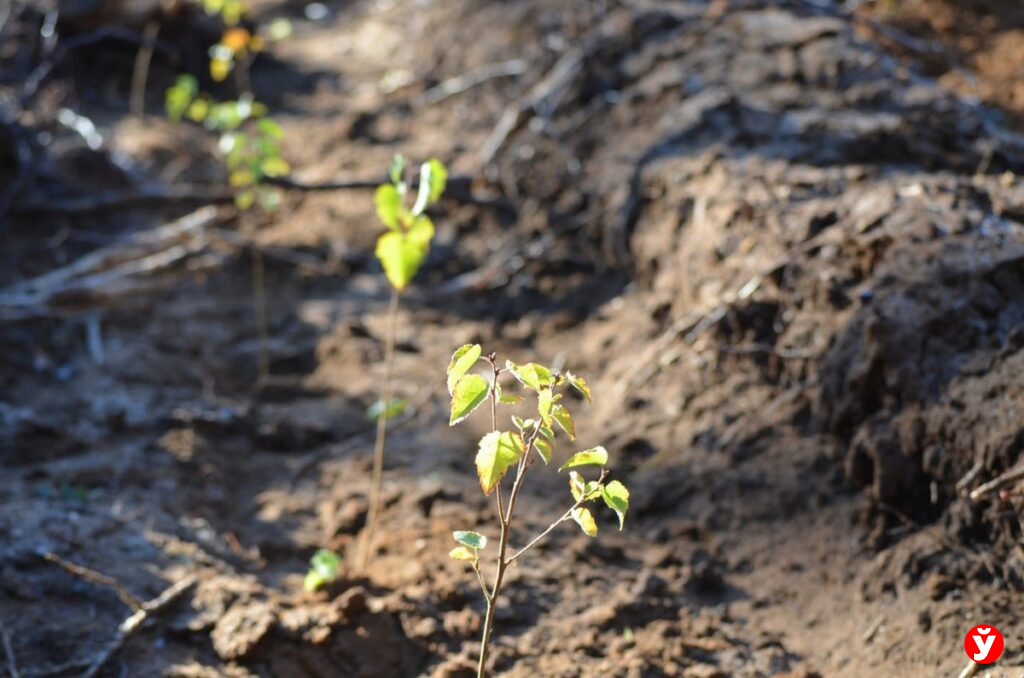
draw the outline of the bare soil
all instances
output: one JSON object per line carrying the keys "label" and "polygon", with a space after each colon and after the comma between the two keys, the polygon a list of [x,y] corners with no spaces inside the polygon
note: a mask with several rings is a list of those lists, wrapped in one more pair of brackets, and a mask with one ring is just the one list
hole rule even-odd
{"label": "bare soil", "polygon": [[[219,178],[207,132],[160,118],[161,93],[187,61],[156,53],[145,120],[124,110],[135,47],[97,42],[54,69],[19,119],[37,160],[0,233],[0,503],[0,617],[22,675],[80,675],[131,612],[114,589],[59,568],[45,553],[105,573],[142,601],[189,576],[197,582],[119,647],[101,676],[472,676],[483,606],[472,574],[446,558],[453,528],[496,533],[493,507],[473,480],[472,455],[486,421],[449,429],[443,371],[453,347],[476,340],[507,358],[564,364],[592,381],[595,404],[576,403],[582,445],[604,443],[634,499],[625,532],[603,513],[595,541],[567,527],[513,569],[498,611],[493,673],[512,676],[949,676],[964,669],[963,635],[978,622],[998,626],[1007,643],[993,676],[1024,671],[1023,576],[1019,490],[1013,482],[973,500],[968,494],[1017,464],[1024,444],[1024,188],[1024,143],[993,110],[974,101],[836,6],[799,0],[690,1],[334,3],[323,21],[306,20],[301,2],[257,4],[260,16],[288,15],[297,33],[255,63],[252,84],[286,130],[286,154],[302,184],[381,177],[393,153],[445,159],[456,180],[435,215],[439,234],[423,272],[401,306],[396,390],[413,404],[390,434],[382,529],[369,573],[347,572],[326,592],[302,594],[302,576],[316,548],[349,551],[365,525],[373,435],[363,411],[378,396],[388,291],[371,255],[376,227],[367,190],[288,190],[281,211],[267,218],[218,207],[196,245],[138,292],[73,288],[34,307],[19,305],[37,277],[193,211],[194,202],[91,207],[70,201],[105,191],[136,191],[141,180],[199,185]],[[522,502],[521,542],[564,508],[564,480],[553,472],[533,477]],[[437,101],[437,85],[488,64],[515,60],[524,68]],[[264,266],[271,377],[261,380],[253,261]],[[166,40],[201,54],[204,20],[186,11],[169,20]],[[0,52],[4,93],[19,93],[33,67],[12,47]],[[104,140],[96,150],[55,120],[61,107],[94,121]],[[506,112],[519,122],[501,145],[493,131]],[[18,174],[10,152],[0,156],[7,177]]]}

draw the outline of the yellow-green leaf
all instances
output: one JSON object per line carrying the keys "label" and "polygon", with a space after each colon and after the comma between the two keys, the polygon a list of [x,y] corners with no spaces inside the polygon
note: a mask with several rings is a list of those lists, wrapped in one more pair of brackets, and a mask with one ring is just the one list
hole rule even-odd
{"label": "yellow-green leaf", "polygon": [[366,417],[372,421],[377,421],[382,415],[389,419],[399,416],[406,408],[408,404],[408,400],[401,398],[391,398],[386,409],[383,400],[379,399],[372,404],[366,411]]}
{"label": "yellow-green leaf", "polygon": [[516,394],[504,394],[500,383],[495,383],[496,395],[499,403],[511,405],[517,405],[523,401],[523,397]]}
{"label": "yellow-green leaf", "polygon": [[533,444],[535,448],[545,465],[549,464],[551,459],[552,449],[551,443],[542,438],[538,437]]}
{"label": "yellow-green leaf", "polygon": [[413,208],[412,213],[416,215],[422,214],[426,207],[438,200],[445,189],[447,178],[447,172],[443,164],[438,159],[432,159],[421,165],[417,198]]}
{"label": "yellow-green leaf", "polygon": [[589,386],[585,380],[581,377],[576,376],[569,372],[565,372],[565,377],[569,382],[573,388],[577,390],[588,402],[592,402],[591,392]]}
{"label": "yellow-green leaf", "polygon": [[278,157],[271,157],[263,161],[261,168],[265,176],[272,177],[279,177],[287,175],[290,171],[290,166],[286,161]]}
{"label": "yellow-green leaf", "polygon": [[432,222],[428,217],[421,215],[414,219],[407,232],[408,238],[413,242],[423,247],[425,252],[434,236],[435,230]]}
{"label": "yellow-green leaf", "polygon": [[541,365],[534,363],[528,363],[520,366],[507,360],[506,368],[512,373],[514,377],[524,385],[536,391],[553,386],[555,381],[554,377],[549,369]]}
{"label": "yellow-green leaf", "polygon": [[467,344],[457,349],[454,353],[447,369],[447,386],[450,394],[453,392],[455,384],[474,366],[481,356],[482,350],[480,344]]}
{"label": "yellow-green leaf", "polygon": [[550,426],[551,422],[552,408],[554,404],[555,398],[552,388],[545,388],[538,391],[538,412],[544,424]]}
{"label": "yellow-green leaf", "polygon": [[576,436],[575,428],[573,419],[569,411],[563,405],[557,404],[552,407],[551,416],[568,435],[570,439],[575,440]]}
{"label": "yellow-green leaf", "polygon": [[391,184],[381,184],[376,190],[374,197],[374,203],[378,217],[388,228],[394,230],[399,228],[399,222],[402,205],[401,197],[395,186]]}
{"label": "yellow-green leaf", "polygon": [[380,262],[389,281],[398,291],[403,291],[418,271],[421,263],[427,252],[427,247],[423,244],[413,241],[404,233],[397,231],[389,231],[381,236],[378,240],[375,253]]}
{"label": "yellow-green leaf", "polygon": [[452,533],[455,541],[462,545],[472,549],[477,550],[485,548],[488,542],[486,536],[474,531],[456,531]]}
{"label": "yellow-green leaf", "polygon": [[608,453],[604,447],[600,446],[575,453],[559,468],[559,471],[586,465],[595,465],[604,466],[608,460]]}
{"label": "yellow-green leaf", "polygon": [[486,379],[479,375],[465,375],[455,384],[452,395],[450,418],[450,426],[453,426],[463,420],[486,399],[489,389],[489,385]]}
{"label": "yellow-green leaf", "polygon": [[522,438],[516,433],[495,431],[486,435],[481,439],[476,459],[476,466],[482,489],[485,494],[490,494],[511,465],[517,462],[524,451]]}
{"label": "yellow-green leaf", "polygon": [[472,550],[464,546],[459,546],[452,549],[449,553],[449,557],[461,561],[477,561],[477,554]]}
{"label": "yellow-green leaf", "polygon": [[597,524],[588,508],[583,507],[572,509],[571,516],[580,527],[585,534],[591,537],[595,537],[598,532]]}
{"label": "yellow-green leaf", "polygon": [[620,526],[620,531],[623,529],[625,516],[628,510],[630,497],[628,489],[620,482],[616,480],[609,483],[601,488],[601,494],[605,504],[617,514]]}

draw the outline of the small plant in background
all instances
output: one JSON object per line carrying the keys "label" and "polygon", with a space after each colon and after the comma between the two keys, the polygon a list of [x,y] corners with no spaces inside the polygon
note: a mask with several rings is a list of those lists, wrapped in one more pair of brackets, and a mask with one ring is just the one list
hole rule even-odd
{"label": "small plant in background", "polygon": [[445,189],[447,181],[447,170],[439,160],[433,159],[421,164],[416,196],[412,206],[407,208],[409,189],[405,179],[405,162],[403,156],[396,156],[389,171],[390,181],[377,187],[374,197],[375,211],[386,230],[377,240],[375,253],[392,288],[388,313],[388,326],[385,349],[385,377],[381,385],[380,398],[368,411],[368,416],[376,419],[377,425],[367,524],[359,567],[365,568],[372,550],[377,519],[380,509],[386,434],[389,419],[400,414],[404,407],[404,402],[391,399],[398,306],[400,296],[414,278],[427,254],[434,235],[434,225],[425,213],[426,209],[439,200]]}
{"label": "small plant in background", "polygon": [[310,558],[310,566],[304,579],[303,587],[306,592],[314,592],[336,580],[338,576],[341,562],[340,555],[328,549],[320,549]]}
{"label": "small plant in background", "polygon": [[[572,503],[566,511],[519,550],[509,555],[509,541],[515,509],[527,472],[537,459],[547,466],[552,458],[556,427],[573,440],[577,437],[573,417],[563,403],[563,390],[573,388],[589,402],[591,391],[585,380],[568,372],[562,374],[537,363],[518,364],[508,361],[500,368],[494,354],[483,356],[479,344],[470,344],[456,350],[447,369],[447,385],[451,396],[450,425],[457,425],[489,398],[491,405],[492,430],[480,440],[475,462],[481,488],[486,495],[495,494],[500,530],[493,583],[488,587],[481,566],[480,555],[489,543],[485,535],[472,531],[455,531],[453,536],[457,544],[448,555],[454,559],[467,562],[476,574],[486,602],[477,677],[484,677],[497,597],[501,591],[507,568],[562,523],[572,520],[590,537],[597,536],[598,526],[588,505],[599,500],[616,513],[621,531],[629,505],[629,490],[617,479],[606,483],[608,452],[600,446],[573,453],[557,471],[568,471],[568,482]],[[512,414],[513,430],[498,430],[497,406],[518,404],[524,398],[503,392],[499,377],[507,373],[536,396],[537,418],[524,419]],[[470,371],[483,359],[490,367],[491,380]],[[506,499],[503,495],[502,480],[514,466],[515,475]],[[579,469],[593,466],[601,470],[596,479],[587,479]]]}
{"label": "small plant in background", "polygon": [[224,81],[231,73],[237,74],[238,99],[218,102],[200,91],[198,81],[193,75],[181,75],[165,95],[165,107],[168,117],[175,121],[186,119],[198,123],[219,134],[218,148],[224,160],[229,183],[235,191],[235,203],[242,210],[257,204],[266,211],[273,211],[280,204],[280,193],[268,180],[287,175],[291,169],[282,156],[281,143],[284,136],[281,127],[268,116],[266,106],[256,101],[251,91],[248,72],[253,56],[264,48],[268,40],[281,40],[291,34],[290,23],[281,19],[273,21],[262,35],[238,25],[247,12],[247,5],[241,0],[197,0],[208,14],[219,16],[225,27],[220,41],[210,49],[210,76],[216,82]]}

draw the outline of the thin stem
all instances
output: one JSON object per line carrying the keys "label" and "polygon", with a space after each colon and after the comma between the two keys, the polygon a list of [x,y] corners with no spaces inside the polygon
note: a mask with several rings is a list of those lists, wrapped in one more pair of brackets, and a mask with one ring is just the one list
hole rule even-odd
{"label": "thin stem", "polygon": [[[506,564],[511,564],[524,553],[538,543],[559,525],[567,520],[571,518],[573,512],[587,502],[595,499],[597,497],[589,496],[582,497],[574,504],[558,519],[549,526],[526,545],[514,554],[507,560]],[[608,473],[607,469],[602,469],[602,474],[597,483],[602,483],[606,477]]]}
{"label": "thin stem", "polygon": [[133,69],[130,99],[130,111],[133,116],[140,117],[145,113],[145,94],[148,75],[157,37],[160,29],[160,22],[151,19],[145,26],[143,32],[144,41],[137,54]]}
{"label": "thin stem", "polygon": [[380,400],[381,412],[378,418],[374,452],[374,461],[365,540],[360,559],[360,569],[365,571],[373,546],[376,524],[380,509],[382,490],[384,454],[393,378],[399,295],[398,290],[392,289],[388,312],[389,316],[385,350],[385,378],[381,387]]}
{"label": "thin stem", "polygon": [[489,603],[491,598],[481,570],[480,571],[479,563],[475,562],[471,563],[471,565],[476,574],[484,596]]}

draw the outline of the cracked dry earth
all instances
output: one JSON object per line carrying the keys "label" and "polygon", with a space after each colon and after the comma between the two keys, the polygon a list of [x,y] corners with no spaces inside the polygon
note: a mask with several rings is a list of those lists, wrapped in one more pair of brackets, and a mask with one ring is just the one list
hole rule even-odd
{"label": "cracked dry earth", "polygon": [[[372,438],[363,414],[380,380],[387,291],[370,255],[375,234],[368,191],[289,193],[280,213],[253,231],[223,212],[224,228],[253,237],[265,256],[272,379],[258,383],[249,255],[216,243],[183,262],[181,274],[130,307],[4,321],[0,370],[0,615],[24,675],[77,675],[130,613],[112,590],[72,575],[39,556],[46,551],[105,573],[143,600],[190,575],[197,581],[107,661],[104,676],[471,676],[483,606],[473,576],[446,556],[453,528],[497,533],[493,507],[475,485],[471,455],[488,422],[448,429],[443,371],[453,347],[476,340],[507,358],[565,364],[592,382],[595,404],[574,403],[583,446],[603,443],[634,497],[624,533],[603,513],[595,541],[566,527],[512,569],[498,608],[492,670],[508,676],[947,676],[962,671],[964,633],[978,622],[998,626],[1007,643],[993,676],[1024,672],[1019,508],[1014,490],[971,500],[966,493],[1017,464],[1024,438],[1024,191],[1017,181],[1024,145],[989,114],[882,50],[829,3],[785,0],[577,2],[340,2],[323,22],[305,21],[295,3],[259,3],[260,12],[292,14],[297,34],[254,68],[254,85],[286,129],[286,154],[303,180],[379,175],[394,152],[443,158],[459,177],[485,175],[439,206],[437,242],[400,314],[396,389],[414,404],[390,435],[381,533],[369,573],[350,573],[316,596],[300,592],[308,557],[322,545],[345,552],[365,524]],[[203,132],[152,119],[140,126],[98,95],[77,104],[105,126],[111,147],[169,182],[202,171]],[[26,217],[1,234],[5,294],[61,263],[35,228],[121,234],[159,224],[151,211],[93,214],[42,224]],[[553,472],[530,478],[515,539],[522,541],[565,508],[564,480]],[[440,82],[486,64],[519,59],[525,68],[437,102],[424,94]],[[83,338],[84,318],[99,312],[107,359],[96,365]],[[518,121],[506,139],[492,133],[502,116]],[[184,154],[177,170],[152,160]]]}

